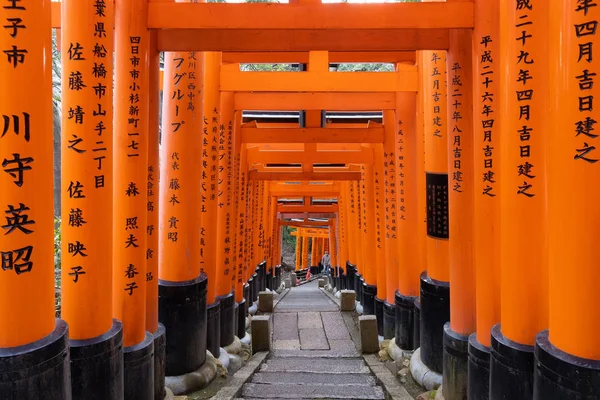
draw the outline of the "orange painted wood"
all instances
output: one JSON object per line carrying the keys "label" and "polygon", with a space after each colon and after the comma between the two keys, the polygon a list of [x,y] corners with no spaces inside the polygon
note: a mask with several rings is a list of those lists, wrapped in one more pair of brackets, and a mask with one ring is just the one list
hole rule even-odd
{"label": "orange painted wood", "polygon": [[[62,177],[61,184],[63,225],[62,230],[62,317],[69,325],[69,338],[77,340],[91,339],[106,333],[113,325],[112,304],[112,213],[113,183],[112,175],[113,139],[113,93],[112,89],[113,61],[114,10],[112,3],[106,3],[106,16],[98,16],[92,3],[81,3],[68,0],[63,3],[64,23],[61,30],[63,75],[62,84]],[[71,84],[72,77],[79,72],[86,86],[75,90]],[[77,210],[81,210],[85,223],[80,224],[74,223],[68,218]],[[92,51],[96,44],[104,46],[106,50],[105,58],[96,57]],[[90,27],[97,23],[104,24],[105,34],[98,37]],[[103,85],[106,93],[98,94],[92,86]],[[106,70],[98,74],[93,71],[98,65]],[[96,112],[100,109],[104,110],[106,114]],[[139,280],[139,285],[144,284],[145,280]],[[80,50],[72,49],[79,44]],[[79,51],[80,57],[73,53]],[[98,126],[106,128],[99,131]]]}
{"label": "orange painted wood", "polygon": [[222,71],[220,89],[224,91],[267,92],[380,92],[417,91],[417,71],[414,69],[400,72],[333,72],[323,71],[301,72],[255,72],[233,71]]}
{"label": "orange painted wood", "polygon": [[159,109],[160,105],[159,92],[162,88],[159,76],[159,53],[153,50],[156,37],[155,31],[150,33],[149,66],[149,114],[148,139],[149,143],[148,154],[147,187],[148,202],[147,209],[147,246],[146,257],[147,263],[146,286],[146,330],[153,333],[157,331],[159,325],[158,312],[158,295],[159,257],[158,251],[159,243],[158,233],[159,219],[159,173],[160,169],[159,162]]}
{"label": "orange painted wood", "polygon": [[[301,151],[268,151],[248,150],[248,164],[265,163],[275,163],[279,164],[286,163],[349,163],[353,164],[368,163],[372,162],[372,153],[361,151],[317,151],[315,155],[311,156]],[[330,178],[326,180],[335,180]]]}
{"label": "orange painted wood", "polygon": [[592,95],[598,100],[598,86],[582,86],[582,70],[597,71],[599,62],[590,55],[579,62],[580,45],[590,42],[597,49],[598,41],[595,36],[578,37],[573,27],[596,20],[600,16],[596,7],[583,8],[577,11],[573,4],[550,1],[550,40],[550,60],[558,56],[562,63],[552,62],[550,87],[560,95],[551,102],[550,109],[551,123],[548,138],[549,156],[552,162],[548,162],[548,219],[550,274],[549,280],[550,302],[549,335],[553,345],[570,354],[587,359],[600,360],[600,346],[597,333],[600,327],[600,322],[596,283],[599,277],[596,236],[599,214],[596,204],[598,188],[593,182],[599,182],[598,164],[584,160],[581,156],[587,144],[597,148],[584,156],[589,160],[598,160],[598,138],[575,133],[575,128],[588,118],[594,118],[597,112],[586,111],[580,112],[578,106],[580,99]]}
{"label": "orange painted wood", "polygon": [[322,205],[324,206],[316,205],[286,205],[278,204],[277,208],[277,212],[286,213],[297,213],[301,212],[314,213],[330,213],[338,211],[338,205]]}
{"label": "orange painted wood", "polygon": [[[377,52],[373,52],[329,52],[329,63],[360,63],[385,62],[389,63],[404,62],[415,63],[415,51]],[[223,54],[223,63],[308,63],[308,52],[229,52]]]}
{"label": "orange painted wood", "polygon": [[[388,110],[383,113],[385,133],[383,161],[384,165],[384,207],[383,207],[385,226],[384,227],[386,280],[385,288],[385,292],[382,292],[380,297],[385,299],[389,304],[395,304],[395,292],[398,288],[398,273],[400,268],[405,268],[405,264],[399,265],[398,219],[399,215],[397,196],[398,190],[406,190],[407,188],[399,188],[396,182],[399,160],[396,150],[397,143],[401,137],[396,138],[396,124],[394,111]],[[409,93],[402,94],[410,95]]]}
{"label": "orange painted wood", "polygon": [[[143,189],[147,186],[148,150],[149,74],[148,64],[144,62],[149,56],[149,33],[145,18],[140,18],[140,14],[146,15],[147,4],[146,0],[134,0],[127,2],[117,2],[115,9],[115,38],[114,125],[113,248],[113,316],[123,322],[123,338],[124,346],[131,346],[141,342],[145,338],[146,326],[146,261],[147,239],[145,228],[147,224],[147,191]],[[130,73],[134,57],[139,57],[139,77]],[[136,128],[134,117],[139,117]],[[134,110],[137,105],[139,111]]]}
{"label": "orange painted wood", "polygon": [[291,128],[287,129],[283,128],[241,128],[243,142],[248,143],[383,143],[383,128],[379,127],[367,128],[335,128]]}
{"label": "orange painted wood", "polygon": [[220,104],[221,113],[219,126],[218,147],[219,158],[218,163],[218,188],[217,199],[218,203],[217,216],[217,251],[216,255],[218,272],[217,289],[217,295],[228,295],[232,289],[232,281],[235,276],[235,269],[233,245],[233,232],[235,228],[233,224],[234,182],[234,120],[233,93],[221,93]]}
{"label": "orange painted wood", "polygon": [[[446,97],[446,52],[423,51],[422,55],[423,59],[423,76],[424,120],[425,173],[440,174],[448,174],[448,133],[446,105],[451,99]],[[427,236],[426,242],[427,250],[427,266],[428,276],[434,279],[445,282],[449,281],[448,240]],[[449,185],[452,177],[448,175]]]}
{"label": "orange painted wood", "polygon": [[341,30],[319,29],[243,29],[237,30],[220,28],[222,29],[158,29],[158,36],[157,51],[191,51],[198,50],[231,52],[236,51],[252,52],[263,51],[308,51],[314,49],[345,52],[385,51],[410,51],[426,49],[447,49],[449,29],[444,28],[422,29],[357,29]]}
{"label": "orange painted wood", "polygon": [[[160,177],[160,206],[158,231],[159,237],[159,275],[161,280],[176,282],[183,282],[195,279],[200,275],[200,207],[196,206],[201,200],[200,191],[196,189],[201,177],[201,167],[198,155],[201,151],[201,141],[195,139],[202,128],[202,99],[196,95],[202,84],[201,53],[181,53],[167,52],[165,56],[165,74],[164,89],[165,97],[163,102]],[[189,92],[196,96],[189,98]]]}
{"label": "orange painted wood", "polygon": [[376,244],[375,215],[375,197],[373,173],[373,164],[366,164],[361,166],[362,172],[362,179],[358,181],[361,193],[361,215],[362,219],[361,234],[359,241],[362,248],[363,262],[363,274],[365,281],[368,285],[377,285],[377,273],[374,252]]}
{"label": "orange painted wood", "polygon": [[360,180],[360,172],[295,172],[271,172],[249,171],[249,180],[258,180],[263,181],[267,180],[286,181],[301,181],[305,180],[312,181],[335,180],[337,181],[350,180]]}
{"label": "orange painted wood", "polygon": [[419,216],[422,207],[424,215],[425,204],[418,204],[419,190],[419,182],[422,182],[423,198],[425,193],[422,127],[417,121],[417,95],[412,93],[397,93],[397,108],[395,114],[395,134],[396,138],[394,151],[396,155],[395,176],[397,212],[397,226],[398,288],[401,294],[405,296],[419,296],[420,284],[420,274],[425,268],[425,264],[420,262],[419,251],[419,240],[424,244],[426,229],[422,231],[422,237],[414,233],[419,231],[419,223],[425,228],[425,215]]}
{"label": "orange painted wood", "polygon": [[450,238],[449,243],[449,269],[450,285],[454,288],[450,292],[450,328],[455,332],[467,336],[474,332],[476,328],[475,295],[475,267],[473,261],[473,220],[478,217],[473,212],[473,197],[475,192],[473,174],[473,151],[474,147],[473,118],[473,79],[472,50],[473,36],[471,30],[453,30],[451,34],[451,45],[447,54],[448,60],[448,104],[447,108],[448,134],[448,168],[452,175],[449,179],[450,184],[449,197]]}
{"label": "orange painted wood", "polygon": [[374,254],[376,273],[377,298],[384,300],[386,299],[387,284],[386,265],[387,262],[385,240],[385,199],[384,192],[385,188],[384,165],[384,154],[383,143],[373,145],[374,156],[373,173],[373,194],[374,202],[368,206],[374,209],[374,218],[373,225],[375,233]]}
{"label": "orange painted wood", "polygon": [[217,239],[217,213],[218,203],[216,198],[218,190],[218,135],[220,112],[220,103],[219,82],[221,59],[221,53],[211,52],[205,52],[204,58],[203,113],[201,127],[202,152],[200,156],[202,176],[202,197],[200,206],[201,212],[201,232],[200,236],[201,244],[201,268],[206,274],[208,278],[207,304],[214,304],[216,297],[216,280],[217,275],[216,254],[218,250]]}
{"label": "orange painted wood", "polygon": [[[546,141],[551,124],[548,119],[550,88],[548,65],[557,61],[549,59],[548,22],[549,7],[536,7],[532,10],[524,9],[516,10],[512,1],[502,0],[500,4],[500,37],[518,37],[524,29],[515,25],[532,22],[527,28],[527,33],[532,35],[523,46],[520,40],[500,41],[499,65],[505,65],[500,70],[500,117],[502,122],[502,136],[500,173],[501,257],[501,331],[507,338],[520,344],[533,345],[537,334],[548,327],[548,248],[546,231],[549,217],[558,218],[547,214]],[[527,78],[521,80],[524,61],[517,63],[522,51],[529,53],[529,62],[533,59],[535,63],[527,64]],[[569,121],[570,131],[561,133],[562,137],[575,136],[575,121]],[[530,90],[536,94],[529,100],[527,93],[519,101],[515,92]],[[525,109],[528,113],[526,117],[520,114]],[[531,130],[523,131],[524,124]]]}
{"label": "orange painted wood", "polygon": [[[7,131],[0,139],[0,159],[7,163],[0,174],[0,195],[4,224],[0,238],[0,247],[3,253],[0,274],[0,321],[0,348],[14,347],[28,344],[44,338],[55,329],[53,239],[53,155],[52,62],[52,49],[49,2],[20,2],[16,6],[26,6],[26,10],[12,10],[7,8],[13,3],[6,3],[0,10],[1,19],[20,18],[27,29],[17,29],[18,33],[15,38],[10,36],[12,29],[4,31],[0,38],[2,50],[24,49],[28,51],[23,60],[8,58],[4,52],[0,68],[0,85],[2,92],[0,99],[0,114],[9,119],[9,125],[2,125]],[[65,217],[63,226],[67,224],[68,213]],[[19,122],[18,135],[15,121]]]}
{"label": "orange painted wood", "polygon": [[355,29],[399,29],[414,28],[421,29],[444,28],[470,28],[474,27],[473,14],[473,6],[472,2],[446,3],[396,3],[374,4],[301,4],[247,3],[237,4],[215,3],[172,3],[154,2],[149,4],[148,19],[150,28],[165,29],[173,28],[182,29],[209,29],[222,28],[225,23],[230,29],[291,29],[295,30],[318,29],[338,30]]}
{"label": "orange painted wood", "polygon": [[[500,96],[500,65],[496,61],[500,54],[499,17],[499,0],[494,0],[486,3],[476,3],[476,11],[478,22],[474,31],[474,56],[477,61],[474,65],[476,77],[486,73],[490,80],[476,79],[473,92],[475,105],[474,122],[474,174],[475,178],[474,199],[474,212],[477,217],[474,220],[474,263],[476,270],[476,306],[477,340],[488,348],[491,344],[491,328],[500,321],[500,203],[499,192],[501,131],[498,125],[490,127],[490,120],[495,120],[500,110],[499,100]],[[489,154],[488,146],[494,150]],[[484,40],[488,35],[491,41]],[[489,181],[491,175],[493,182]]]}
{"label": "orange painted wood", "polygon": [[235,110],[279,110],[283,111],[312,110],[347,111],[377,111],[387,109],[393,109],[395,106],[395,94],[382,92],[378,93],[369,92],[361,93],[346,92],[342,93],[315,92],[295,93],[266,92],[235,92]]}

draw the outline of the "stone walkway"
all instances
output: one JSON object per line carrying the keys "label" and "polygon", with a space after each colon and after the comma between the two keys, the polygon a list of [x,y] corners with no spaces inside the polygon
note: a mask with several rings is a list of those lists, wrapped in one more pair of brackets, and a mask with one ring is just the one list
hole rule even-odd
{"label": "stone walkway", "polygon": [[289,399],[384,399],[384,393],[375,380],[356,347],[346,322],[353,324],[350,315],[344,317],[335,303],[318,289],[316,281],[292,289],[277,305],[273,314],[273,350],[266,361],[250,382],[243,386],[242,396],[247,399],[268,399],[272,398]]}

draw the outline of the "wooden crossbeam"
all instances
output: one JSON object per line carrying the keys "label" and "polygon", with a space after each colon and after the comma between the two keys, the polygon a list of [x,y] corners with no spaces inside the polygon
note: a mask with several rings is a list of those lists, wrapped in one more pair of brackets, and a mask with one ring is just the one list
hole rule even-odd
{"label": "wooden crossbeam", "polygon": [[361,128],[254,128],[242,128],[241,127],[242,142],[247,143],[383,143],[384,139],[384,132],[383,127]]}
{"label": "wooden crossbeam", "polygon": [[[256,164],[284,164],[289,163],[300,164],[311,163],[356,164],[368,164],[373,162],[373,152],[368,150],[360,151],[318,151],[315,153],[306,153],[302,151],[260,151],[252,149],[247,151],[247,161],[249,165]],[[290,181],[289,178],[284,180]]]}
{"label": "wooden crossbeam", "polygon": [[359,29],[389,29],[474,28],[474,6],[472,2],[446,2],[363,4],[324,4],[318,3],[302,4],[245,3],[239,4],[209,3],[149,2],[148,7],[148,28],[167,29],[198,29],[202,30],[223,28],[232,29],[276,29],[295,30],[318,29],[338,30]]}
{"label": "wooden crossbeam", "polygon": [[157,51],[203,51],[248,52],[276,51],[280,52],[322,50],[346,52],[388,51],[443,50],[447,50],[449,45],[449,28],[421,29],[353,29],[345,30],[311,29],[228,29],[224,28],[220,29],[158,29],[157,34]]}
{"label": "wooden crossbeam", "polygon": [[314,172],[310,171],[304,172],[266,172],[253,170],[248,172],[248,179],[253,180],[264,180],[287,181],[316,181],[333,180],[337,181],[356,180],[361,180],[361,172],[356,171],[338,172]]}
{"label": "wooden crossbeam", "polygon": [[351,92],[343,93],[319,93],[315,92],[295,93],[266,92],[262,93],[258,92],[236,92],[234,96],[234,108],[237,110],[275,110],[286,111],[309,110],[352,111],[375,111],[395,109],[396,105],[396,93],[370,93],[372,92],[358,93]]}
{"label": "wooden crossbeam", "polygon": [[311,205],[285,205],[277,204],[277,212],[286,213],[334,213],[338,211],[338,206],[336,205],[319,206]]}
{"label": "wooden crossbeam", "polygon": [[[374,52],[331,52],[329,55],[329,63],[414,63],[417,59],[414,51]],[[309,52],[228,52],[223,54],[223,63],[309,63]]]}
{"label": "wooden crossbeam", "polygon": [[304,227],[323,226],[329,225],[329,221],[324,222],[314,221],[294,222],[296,221],[283,221],[279,220],[279,225],[282,226],[288,226],[300,228]]}
{"label": "wooden crossbeam", "polygon": [[399,72],[335,72],[323,71],[301,72],[253,72],[231,71],[225,70],[221,71],[221,91],[268,92],[389,92],[393,93],[407,91],[414,92],[418,91],[417,69],[413,68],[412,70]]}

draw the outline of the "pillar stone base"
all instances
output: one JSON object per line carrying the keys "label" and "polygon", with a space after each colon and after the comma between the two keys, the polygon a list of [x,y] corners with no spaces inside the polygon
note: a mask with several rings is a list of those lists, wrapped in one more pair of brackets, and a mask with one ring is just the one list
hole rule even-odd
{"label": "pillar stone base", "polygon": [[375,297],[375,312],[377,323],[377,328],[378,334],[379,336],[383,336],[383,321],[384,315],[383,317],[384,300],[381,299],[377,297]]}
{"label": "pillar stone base", "polygon": [[234,333],[235,315],[234,311],[235,298],[233,293],[229,293],[229,294],[222,296],[217,297],[221,304],[220,315],[220,347],[225,347],[231,344],[234,340]]}
{"label": "pillar stone base", "polygon": [[221,304],[219,300],[217,300],[212,304],[207,306],[207,329],[206,344],[207,348],[215,358],[218,358],[220,354],[220,341],[221,333],[220,335]]}
{"label": "pillar stone base", "polygon": [[396,313],[395,305],[388,303],[386,300],[383,305],[383,335],[384,339],[390,339],[394,338],[395,334],[396,324],[396,317],[395,313]]}
{"label": "pillar stone base", "polygon": [[72,399],[68,337],[68,326],[63,320],[57,319],[54,331],[47,336],[35,342],[26,345],[8,348],[0,348],[0,393],[3,400],[42,399],[55,400]]}
{"label": "pillar stone base", "polygon": [[581,358],[566,353],[557,348],[550,343],[547,329],[537,334],[534,354],[535,354],[534,384],[533,395],[533,400],[587,400],[600,398],[600,361]]}
{"label": "pillar stone base", "polygon": [[242,299],[242,301],[238,303],[237,312],[237,317],[236,334],[238,338],[243,338],[246,333],[247,304],[245,299]]}
{"label": "pillar stone base", "polygon": [[154,338],[151,333],[147,332],[143,341],[133,346],[123,348],[124,356],[124,398],[128,400],[145,400],[152,399],[154,395]]}
{"label": "pillar stone base", "polygon": [[375,300],[377,293],[377,287],[374,285],[370,285],[365,282],[363,285],[363,313],[366,315],[376,315],[376,304]]}
{"label": "pillar stone base", "polygon": [[168,333],[166,339],[166,362],[165,371],[167,376],[177,376],[197,370],[206,360],[206,301],[207,279],[205,273],[194,280],[178,282],[159,280],[159,320],[164,326]]}
{"label": "pillar stone base", "polygon": [[420,299],[417,297],[414,302],[414,322],[413,339],[414,349],[420,348],[420,337],[421,315],[421,306]]}
{"label": "pillar stone base", "polygon": [[467,397],[471,400],[489,400],[489,379],[490,357],[490,349],[477,341],[476,334],[469,335],[468,351],[469,355],[468,364],[468,392]]}
{"label": "pillar stone base", "polygon": [[396,322],[395,329],[395,340],[398,347],[405,350],[413,350],[416,348],[414,339],[415,331],[415,300],[418,298],[411,296],[404,296],[399,291],[395,291],[395,318]]}
{"label": "pillar stone base", "polygon": [[533,375],[534,363],[533,346],[525,345],[514,342],[502,335],[500,323],[492,328],[491,347],[490,372],[490,400],[501,400],[505,399],[524,400],[528,400],[532,398],[533,394]]}
{"label": "pillar stone base", "polygon": [[450,327],[450,323],[448,321],[444,326],[443,347],[444,345],[443,360],[443,392],[444,398],[448,399],[467,400],[468,373],[468,336],[459,334],[453,331]]}
{"label": "pillar stone base", "polygon": [[450,311],[449,307],[450,299],[450,290],[448,282],[437,281],[432,279],[428,276],[426,270],[421,274],[420,301],[421,305],[420,326],[420,340],[421,358],[424,364],[432,370],[440,374],[443,372],[443,338],[444,326],[450,319]]}
{"label": "pillar stone base", "polygon": [[154,343],[154,387],[155,399],[164,399],[166,394],[165,389],[166,361],[166,330],[164,326],[159,323],[157,331],[153,333]]}
{"label": "pillar stone base", "polygon": [[122,323],[114,318],[111,329],[102,335],[91,339],[70,341],[71,381],[72,395],[74,399],[89,400],[120,400],[124,397],[123,376],[123,336]]}
{"label": "pillar stone base", "polygon": [[291,273],[289,277],[291,285],[291,287],[296,287],[297,283],[297,277],[296,273]]}

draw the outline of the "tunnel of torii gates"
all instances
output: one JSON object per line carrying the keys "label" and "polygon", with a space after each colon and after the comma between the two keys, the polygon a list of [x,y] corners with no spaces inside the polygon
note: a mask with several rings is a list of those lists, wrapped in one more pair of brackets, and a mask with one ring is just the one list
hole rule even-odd
{"label": "tunnel of torii gates", "polygon": [[[335,285],[354,290],[365,314],[377,314],[382,334],[407,351],[414,349],[426,367],[443,375],[444,398],[499,399],[597,399],[600,387],[600,309],[596,295],[599,278],[597,239],[600,211],[596,196],[600,165],[594,103],[598,60],[593,61],[600,8],[595,0],[491,0],[377,4],[322,4],[309,1],[290,4],[230,4],[133,0],[62,1],[2,0],[0,42],[0,197],[5,219],[0,237],[0,399],[163,399],[165,377],[192,373],[205,363],[208,349],[214,355],[244,332],[246,310],[259,291],[278,283],[282,223],[308,230],[318,225],[327,228]],[[62,59],[62,315],[55,319],[53,241],[52,29],[57,29]],[[292,124],[243,119],[242,110],[300,111],[301,117]],[[396,64],[395,72],[335,72],[328,66],[346,62],[386,62]],[[301,63],[301,72],[242,72],[239,63]],[[328,112],[381,112],[378,120],[336,123],[326,117]],[[164,72],[159,71],[159,52],[165,51]],[[301,197],[297,205],[280,201]],[[321,205],[319,198],[338,200]],[[158,117],[162,90],[162,122]]]}

